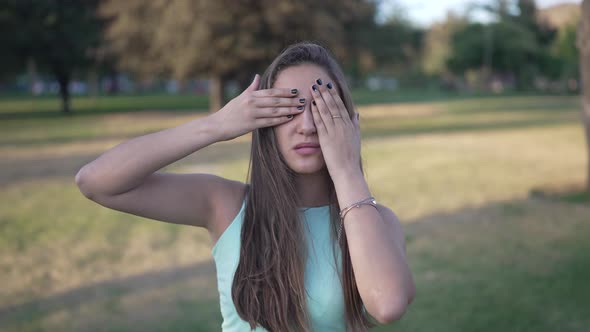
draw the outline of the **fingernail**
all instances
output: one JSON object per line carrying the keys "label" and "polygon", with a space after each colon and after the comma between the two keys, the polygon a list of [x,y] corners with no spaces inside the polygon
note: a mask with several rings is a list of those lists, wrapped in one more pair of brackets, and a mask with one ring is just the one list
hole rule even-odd
{"label": "fingernail", "polygon": [[291,92],[293,94],[297,94],[298,92],[298,90],[296,89],[292,89]]}
{"label": "fingernail", "polygon": [[316,81],[318,85],[322,85],[322,80],[321,79],[317,79]]}
{"label": "fingernail", "polygon": [[302,110],[305,108],[302,106],[298,106],[297,108],[298,110]]}
{"label": "fingernail", "polygon": [[315,107],[316,103],[315,100],[314,102],[313,100],[312,103]]}
{"label": "fingernail", "polygon": [[287,115],[288,120],[289,119],[293,118],[293,115]]}
{"label": "fingernail", "polygon": [[332,84],[331,83],[327,83],[327,85],[326,85],[328,89],[332,89]]}
{"label": "fingernail", "polygon": [[317,91],[318,87],[314,84],[312,87],[313,92],[314,91]]}
{"label": "fingernail", "polygon": [[305,98],[301,98],[300,100],[299,98],[299,102],[302,104],[306,103],[305,102]]}

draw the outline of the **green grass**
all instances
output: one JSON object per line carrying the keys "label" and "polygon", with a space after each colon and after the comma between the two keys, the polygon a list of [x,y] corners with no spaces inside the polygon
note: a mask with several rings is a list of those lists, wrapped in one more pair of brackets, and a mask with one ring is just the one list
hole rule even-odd
{"label": "green grass", "polygon": [[[589,250],[590,246],[581,234],[589,235],[588,210],[568,213],[566,222],[561,215],[569,209],[567,205],[530,200],[524,200],[485,207],[475,211],[454,213],[440,219],[456,218],[460,220],[430,225],[428,232],[415,234],[412,246],[413,268],[419,287],[419,294],[404,318],[393,326],[399,331],[584,331],[590,322],[590,310],[587,303],[590,290],[585,281],[590,277],[590,265],[584,253]],[[478,220],[463,219],[460,214],[474,212],[479,216]],[[376,331],[390,331],[391,327],[383,327]],[[446,247],[433,250],[437,245]]]}
{"label": "green grass", "polygon": [[[93,97],[87,96],[77,96],[72,98],[71,105],[72,109],[78,114],[97,113],[107,113],[127,111],[160,110],[207,110],[208,106],[208,96],[204,95],[186,95],[182,94],[176,95],[160,94],[158,95],[136,95],[102,96]],[[61,101],[58,97],[51,96],[43,97],[26,98],[20,97],[8,97],[0,98],[0,116],[5,117],[60,117]]]}
{"label": "green grass", "polygon": [[590,192],[588,191],[582,191],[584,192],[579,192],[571,193],[564,195],[563,199],[570,202],[575,203],[590,203]]}
{"label": "green grass", "polygon": [[[374,331],[586,331],[590,323],[590,262],[587,255],[590,249],[590,206],[587,194],[578,190],[585,180],[585,146],[576,97],[535,96],[462,98],[450,98],[433,101],[360,106],[364,164],[373,195],[397,213],[405,227],[409,263],[417,285],[417,297],[402,320]],[[218,331],[221,321],[208,234],[203,230],[151,221],[100,207],[81,196],[73,181],[77,169],[114,145],[131,137],[181,124],[203,115],[193,111],[127,112],[123,110],[156,103],[148,98],[130,106],[106,108],[105,112],[92,112],[93,106],[79,112],[86,114],[65,118],[58,116],[5,116],[0,125],[0,331]],[[212,145],[166,168],[170,172],[207,172],[245,181],[249,154],[249,141],[247,137]],[[6,111],[2,99],[0,112],[30,112],[25,108]],[[50,99],[44,112],[53,112]],[[28,102],[14,100],[15,105]]]}
{"label": "green grass", "polygon": [[[129,112],[152,110],[196,111],[207,112],[209,105],[208,95],[180,94],[173,95],[167,94],[121,94],[119,95],[73,96],[71,100],[71,106],[74,113],[79,116],[95,115],[104,113]],[[503,105],[503,97],[508,95],[498,95],[487,93],[469,93],[461,92],[451,93],[438,90],[417,90],[419,89],[389,91],[385,90],[379,91],[373,91],[365,89],[356,89],[352,91],[356,105],[368,105],[378,103],[384,103],[450,101],[456,101],[464,107],[468,107],[466,101],[471,100],[474,104],[482,105],[477,101],[481,99],[497,100],[496,104]],[[56,96],[43,96],[33,97],[20,95],[18,96],[0,96],[0,119],[23,118],[61,118],[61,100]],[[513,93],[509,97],[520,96],[531,97],[530,93],[523,95],[523,93]],[[571,100],[571,97],[560,97]]]}

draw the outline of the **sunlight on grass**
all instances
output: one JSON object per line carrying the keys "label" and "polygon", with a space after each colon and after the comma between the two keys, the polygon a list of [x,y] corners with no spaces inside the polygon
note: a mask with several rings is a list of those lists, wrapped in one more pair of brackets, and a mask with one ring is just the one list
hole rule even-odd
{"label": "sunlight on grass", "polygon": [[[526,197],[534,186],[583,182],[585,159],[579,148],[583,146],[583,134],[577,126],[564,126],[548,130],[534,129],[500,132],[486,132],[474,134],[430,135],[422,137],[411,137],[394,139],[368,140],[363,145],[368,177],[375,193],[389,206],[395,207],[396,211],[406,220],[416,218],[435,211],[456,209],[461,207],[484,204],[495,201]],[[388,162],[381,161],[379,156],[389,156]]]}

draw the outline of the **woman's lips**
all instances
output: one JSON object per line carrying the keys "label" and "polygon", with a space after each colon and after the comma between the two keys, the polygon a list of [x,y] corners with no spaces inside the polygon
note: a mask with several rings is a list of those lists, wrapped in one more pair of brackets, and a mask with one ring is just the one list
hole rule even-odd
{"label": "woman's lips", "polygon": [[319,147],[303,147],[299,148],[296,148],[295,151],[299,154],[304,155],[308,155],[317,153],[321,150],[320,149]]}

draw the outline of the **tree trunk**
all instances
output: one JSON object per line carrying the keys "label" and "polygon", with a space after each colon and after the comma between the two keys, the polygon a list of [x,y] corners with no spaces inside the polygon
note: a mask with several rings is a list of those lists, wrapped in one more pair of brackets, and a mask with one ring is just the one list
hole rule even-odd
{"label": "tree trunk", "polygon": [[582,4],[582,15],[577,36],[577,44],[580,54],[580,68],[582,91],[582,118],[584,125],[586,137],[587,159],[588,157],[587,166],[586,191],[590,191],[590,0],[584,0]]}
{"label": "tree trunk", "polygon": [[213,75],[210,80],[209,85],[209,110],[211,114],[221,109],[224,103],[224,79],[219,75]]}
{"label": "tree trunk", "polygon": [[64,73],[61,73],[57,75],[57,80],[59,85],[60,95],[62,102],[62,113],[66,114],[70,114],[70,102],[69,85],[70,79],[69,75]]}
{"label": "tree trunk", "polygon": [[35,90],[35,85],[37,81],[37,67],[35,62],[33,58],[29,57],[27,61],[27,68],[29,84],[29,89],[32,96],[36,96],[37,94]]}
{"label": "tree trunk", "polygon": [[99,76],[96,68],[93,67],[88,70],[87,77],[88,86],[89,94],[90,95],[95,99],[96,99],[99,93]]}

